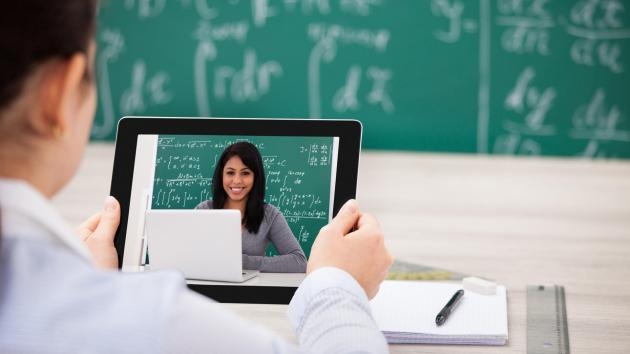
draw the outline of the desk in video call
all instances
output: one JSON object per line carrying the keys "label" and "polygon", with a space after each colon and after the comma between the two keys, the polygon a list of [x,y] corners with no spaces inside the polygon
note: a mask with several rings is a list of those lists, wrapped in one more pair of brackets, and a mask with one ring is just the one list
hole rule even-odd
{"label": "desk in video call", "polygon": [[241,283],[220,282],[212,281],[191,280],[187,280],[187,284],[192,285],[229,285],[252,286],[272,286],[293,287],[297,287],[305,277],[305,273],[259,273],[258,275]]}

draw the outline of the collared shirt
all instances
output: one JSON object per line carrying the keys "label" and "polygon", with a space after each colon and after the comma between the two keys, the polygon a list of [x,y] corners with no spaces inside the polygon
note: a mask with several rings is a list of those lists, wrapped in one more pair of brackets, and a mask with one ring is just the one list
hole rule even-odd
{"label": "collared shirt", "polygon": [[372,319],[366,295],[355,280],[347,272],[334,268],[324,268],[311,273],[300,286],[289,306],[289,317],[298,335],[299,347],[285,341],[274,333],[240,318],[221,305],[188,290],[181,275],[176,272],[155,272],[127,274],[95,269],[88,251],[41,194],[24,182],[0,179],[0,203],[2,230],[0,261],[0,353],[196,353],[200,352],[223,353],[284,353],[303,352],[326,353],[345,352],[380,353],[389,351],[385,340]]}

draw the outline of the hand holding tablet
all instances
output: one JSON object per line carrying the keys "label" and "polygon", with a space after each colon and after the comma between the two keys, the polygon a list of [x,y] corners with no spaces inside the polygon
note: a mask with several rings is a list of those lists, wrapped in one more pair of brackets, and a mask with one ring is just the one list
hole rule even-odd
{"label": "hand holding tablet", "polygon": [[[385,278],[393,259],[385,247],[383,240],[383,234],[375,218],[368,214],[362,214],[358,208],[356,201],[350,200],[342,207],[337,215],[330,224],[322,228],[313,246],[307,269],[307,274],[323,267],[332,266],[345,270],[357,280],[370,299],[376,295],[380,284]],[[355,226],[359,227],[354,230]]]}

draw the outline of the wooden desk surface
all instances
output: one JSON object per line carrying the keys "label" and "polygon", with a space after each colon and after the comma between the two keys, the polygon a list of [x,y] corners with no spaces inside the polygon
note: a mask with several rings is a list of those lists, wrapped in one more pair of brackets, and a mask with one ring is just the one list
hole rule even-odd
{"label": "wooden desk surface", "polygon": [[[500,157],[383,152],[368,151],[362,154],[359,175],[358,199],[361,206],[378,217],[386,234],[388,248],[397,259],[494,279],[508,287],[509,343],[503,347],[400,345],[391,347],[393,353],[526,353],[526,308],[525,287],[529,284],[562,284],[566,290],[571,352],[575,354],[629,353],[630,349],[630,162]],[[84,161],[77,176],[55,200],[56,205],[72,224],[77,224],[100,207],[109,190],[113,157],[113,144],[93,144],[88,147]],[[286,306],[270,305],[229,304],[228,306],[245,317],[271,328],[290,340],[296,341],[286,316]]]}

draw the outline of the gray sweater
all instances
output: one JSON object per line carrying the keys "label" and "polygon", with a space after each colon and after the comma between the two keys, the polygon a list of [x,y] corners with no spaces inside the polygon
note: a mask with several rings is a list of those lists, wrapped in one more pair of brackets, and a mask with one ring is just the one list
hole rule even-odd
{"label": "gray sweater", "polygon": [[[251,233],[246,229],[243,229],[242,236],[242,260],[244,269],[255,269],[264,272],[293,273],[302,273],[306,272],[306,257],[297,240],[289,227],[287,222],[281,212],[275,206],[268,204],[264,204],[264,217],[257,234]],[[265,250],[271,240],[278,251],[279,255],[271,257],[265,257]],[[212,200],[206,200],[197,205],[194,209],[213,209]]]}

